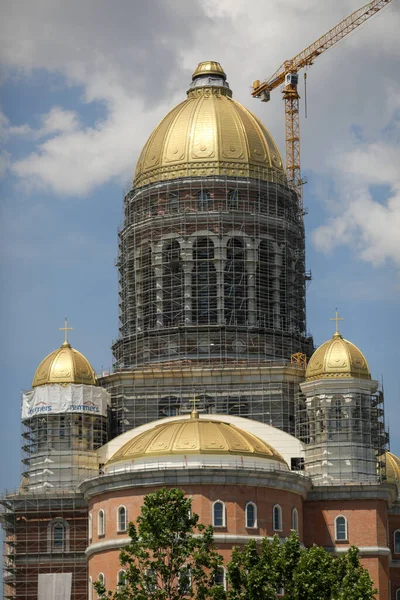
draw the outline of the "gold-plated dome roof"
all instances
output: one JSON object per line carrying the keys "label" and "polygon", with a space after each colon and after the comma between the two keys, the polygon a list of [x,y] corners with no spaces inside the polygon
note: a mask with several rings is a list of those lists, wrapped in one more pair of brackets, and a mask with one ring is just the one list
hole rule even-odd
{"label": "gold-plated dome roof", "polygon": [[199,63],[192,76],[192,78],[202,75],[210,75],[212,74],[221,76],[226,77],[226,75],[222,67],[219,62],[213,61],[205,61]]}
{"label": "gold-plated dome roof", "polygon": [[268,444],[250,433],[230,424],[199,417],[198,413],[194,411],[190,418],[164,423],[150,429],[136,436],[125,444],[108,460],[107,464],[136,459],[144,457],[148,458],[167,455],[208,454],[241,455],[239,456],[258,457],[278,461],[286,465],[282,456]]}
{"label": "gold-plated dome roof", "polygon": [[261,122],[246,108],[231,98],[232,93],[225,79],[225,74],[218,62],[201,62],[193,74],[193,81],[188,92],[188,98],[169,112],[152,133],[142,151],[137,164],[133,183],[136,188],[159,181],[188,177],[225,175],[235,177],[250,177],[286,184],[286,177],[280,153],[271,135]]}
{"label": "gold-plated dome roof", "polygon": [[397,483],[398,486],[400,486],[400,458],[388,451],[385,453],[386,467],[386,477],[388,482],[393,483]]}
{"label": "gold-plated dome roof", "polygon": [[51,353],[42,361],[37,369],[33,379],[32,386],[33,387],[49,384],[74,384],[97,385],[95,373],[88,360],[78,351],[71,347],[69,343],[65,341],[62,346]]}
{"label": "gold-plated dome roof", "polygon": [[370,373],[367,361],[365,357],[358,347],[342,337],[340,333],[336,331],[332,338],[320,346],[313,354],[308,364],[306,371],[306,380],[309,381],[324,378],[352,378],[371,379]]}

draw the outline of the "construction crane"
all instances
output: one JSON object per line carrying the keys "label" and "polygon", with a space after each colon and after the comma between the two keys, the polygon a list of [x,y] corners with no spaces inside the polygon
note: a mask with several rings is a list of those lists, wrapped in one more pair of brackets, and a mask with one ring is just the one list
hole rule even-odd
{"label": "construction crane", "polygon": [[283,99],[285,103],[286,158],[286,168],[289,185],[297,191],[299,210],[303,211],[302,198],[302,188],[304,181],[301,177],[300,166],[300,138],[299,115],[298,71],[304,67],[312,65],[315,59],[389,4],[393,0],[373,0],[344,19],[320,38],[290,60],[285,61],[277,71],[267,80],[262,82],[258,80],[254,81],[253,86],[252,96],[266,102],[270,100],[270,91],[283,84]]}

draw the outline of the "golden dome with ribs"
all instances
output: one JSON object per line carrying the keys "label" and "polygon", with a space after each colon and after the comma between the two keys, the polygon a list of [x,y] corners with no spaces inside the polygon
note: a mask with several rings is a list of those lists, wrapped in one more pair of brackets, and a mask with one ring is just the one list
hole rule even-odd
{"label": "golden dome with ribs", "polygon": [[199,64],[194,73],[187,99],[171,110],[152,133],[142,151],[138,161],[134,178],[134,186],[138,188],[155,182],[186,177],[207,176],[216,176],[249,177],[286,184],[286,177],[280,153],[271,135],[262,123],[246,108],[234,100],[221,65],[214,61],[207,61]]}
{"label": "golden dome with ribs", "polygon": [[285,460],[273,447],[252,434],[231,424],[207,419],[206,415],[200,419],[197,412],[193,411],[190,418],[162,423],[134,437],[126,443],[108,460],[107,464],[134,460],[140,458],[149,458],[163,456],[197,454],[218,455],[236,455],[253,458],[257,457],[277,461],[287,467]]}
{"label": "golden dome with ribs", "polygon": [[33,379],[32,386],[33,387],[49,384],[60,384],[64,385],[71,384],[97,385],[97,381],[95,373],[89,362],[83,354],[71,347],[69,343],[65,341],[62,346],[51,353],[42,361],[37,369]]}
{"label": "golden dome with ribs", "polygon": [[321,345],[313,354],[307,366],[306,373],[306,381],[309,381],[324,378],[349,378],[372,379],[367,361],[365,357],[358,347],[342,337],[338,330],[331,339]]}

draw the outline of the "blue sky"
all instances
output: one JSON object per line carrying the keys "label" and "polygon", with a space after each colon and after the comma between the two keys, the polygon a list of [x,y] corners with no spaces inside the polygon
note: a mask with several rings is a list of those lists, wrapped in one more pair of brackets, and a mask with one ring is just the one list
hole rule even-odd
{"label": "blue sky", "polygon": [[[122,219],[122,198],[132,178],[137,157],[151,130],[169,109],[183,99],[194,68],[200,60],[219,60],[225,69],[235,98],[255,112],[267,125],[283,152],[283,108],[278,89],[267,106],[251,99],[248,88],[253,80],[266,78],[282,63],[361,5],[358,0],[325,0],[323,13],[318,0],[278,0],[154,0],[150,3],[119,1],[111,5],[104,0],[66,3],[59,0],[16,0],[4,10],[0,102],[1,238],[1,370],[3,414],[0,424],[0,443],[3,457],[0,474],[2,487],[12,488],[20,483],[20,390],[28,389],[39,361],[63,341],[59,330],[66,314],[72,327],[71,343],[87,356],[97,371],[111,368],[110,344],[117,334],[117,277],[114,263],[117,253],[117,229]],[[314,275],[308,290],[308,327],[318,345],[332,336],[332,318],[336,305],[345,320],[341,327],[344,336],[358,345],[367,357],[374,378],[384,378],[387,421],[391,431],[392,450],[400,454],[398,338],[400,333],[400,90],[399,5],[395,3],[319,59],[308,72],[308,119],[302,118],[302,166],[308,181],[305,191],[308,267]]]}

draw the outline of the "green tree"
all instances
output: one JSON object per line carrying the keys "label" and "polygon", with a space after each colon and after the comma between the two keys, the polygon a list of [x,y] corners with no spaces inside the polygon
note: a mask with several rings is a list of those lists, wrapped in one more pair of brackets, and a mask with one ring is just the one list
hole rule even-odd
{"label": "green tree", "polygon": [[358,548],[353,547],[336,558],[317,545],[308,549],[301,547],[297,533],[293,532],[282,545],[277,535],[272,540],[264,539],[259,549],[253,539],[243,547],[234,549],[231,560],[227,565],[229,585],[227,600],[275,600],[282,595],[285,600],[373,600],[377,591],[373,586],[369,573],[360,565]]}
{"label": "green tree", "polygon": [[146,496],[136,525],[131,522],[129,526],[130,543],[120,551],[120,562],[125,572],[124,580],[115,592],[107,591],[98,581],[95,585],[97,593],[114,600],[177,600],[183,598],[192,598],[196,600],[223,600],[226,596],[222,586],[215,585],[215,579],[223,560],[213,545],[213,528],[200,524],[198,515],[191,513],[191,498],[185,498],[184,492],[178,489],[162,489]]}

